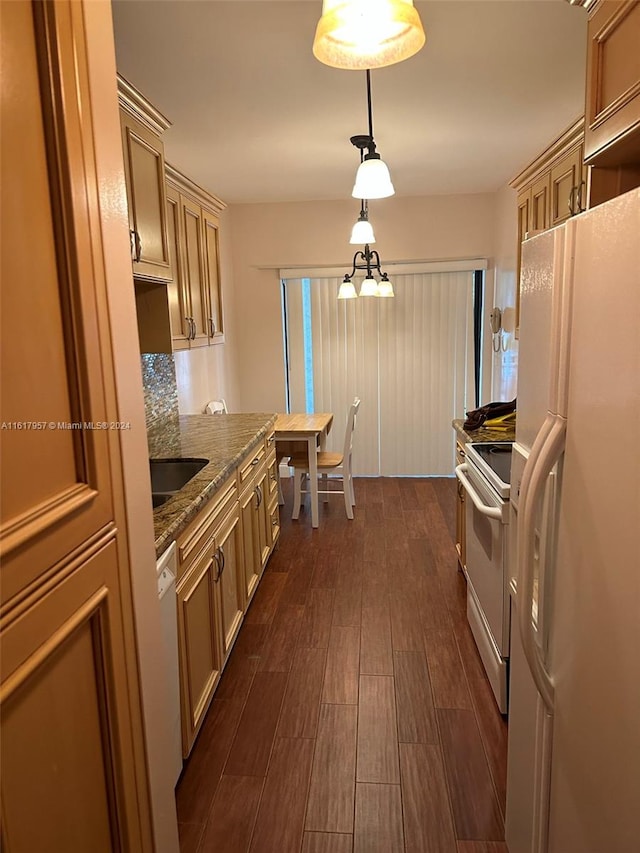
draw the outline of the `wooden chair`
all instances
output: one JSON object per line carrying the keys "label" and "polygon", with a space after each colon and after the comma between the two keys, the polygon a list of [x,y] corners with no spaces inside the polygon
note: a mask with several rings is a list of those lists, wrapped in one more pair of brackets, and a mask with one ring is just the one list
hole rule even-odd
{"label": "wooden chair", "polygon": [[[322,487],[317,493],[325,496],[325,503],[329,494],[343,494],[347,516],[350,520],[354,518],[353,509],[355,502],[352,473],[352,451],[353,437],[360,400],[357,396],[350,407],[348,412],[343,453],[334,453],[320,450],[317,454],[317,464],[318,474],[322,476]],[[309,475],[308,458],[306,454],[302,455],[296,454],[290,458],[289,464],[294,468],[294,494],[292,518],[297,520],[304,495],[309,491],[302,488],[303,482]],[[336,474],[342,481],[342,489],[328,489],[328,472]]]}

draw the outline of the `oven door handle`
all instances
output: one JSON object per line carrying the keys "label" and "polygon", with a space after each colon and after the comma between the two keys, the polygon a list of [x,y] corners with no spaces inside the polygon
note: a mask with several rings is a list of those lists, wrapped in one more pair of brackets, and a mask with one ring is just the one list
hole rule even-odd
{"label": "oven door handle", "polygon": [[468,463],[463,463],[455,468],[455,472],[456,476],[462,484],[472,501],[477,510],[482,514],[492,519],[502,520],[502,509],[494,506],[490,506],[484,503],[466,475],[468,468]]}

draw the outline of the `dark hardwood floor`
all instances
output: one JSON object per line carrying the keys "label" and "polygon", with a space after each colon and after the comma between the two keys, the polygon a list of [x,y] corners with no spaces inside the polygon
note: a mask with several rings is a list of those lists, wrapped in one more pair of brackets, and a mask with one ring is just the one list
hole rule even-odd
{"label": "dark hardwood floor", "polygon": [[466,620],[465,580],[458,570],[454,545],[455,481],[448,479],[356,479],[356,518],[348,521],[340,495],[320,507],[320,529],[312,531],[308,506],[297,522],[291,520],[291,492],[286,481],[280,544],[272,556],[246,618],[204,724],[177,789],[181,853],[508,853],[503,840],[506,781],[506,724],[497,709]]}

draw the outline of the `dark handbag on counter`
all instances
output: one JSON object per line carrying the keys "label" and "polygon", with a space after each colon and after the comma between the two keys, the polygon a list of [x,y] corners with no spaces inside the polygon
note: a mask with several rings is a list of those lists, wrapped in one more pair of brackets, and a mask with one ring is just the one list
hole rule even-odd
{"label": "dark handbag on counter", "polygon": [[516,411],[516,399],[510,402],[492,402],[469,412],[467,412],[467,416],[463,426],[465,430],[470,431],[478,429],[484,424],[486,420],[510,414]]}

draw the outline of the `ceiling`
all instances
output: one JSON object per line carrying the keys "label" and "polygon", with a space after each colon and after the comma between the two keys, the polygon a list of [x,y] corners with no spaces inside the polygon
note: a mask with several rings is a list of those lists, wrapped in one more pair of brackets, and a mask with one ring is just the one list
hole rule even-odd
{"label": "ceiling", "polygon": [[[330,69],[313,58],[311,47],[322,0],[113,0],[118,70],[174,123],[164,136],[166,159],[228,203],[338,199],[349,197],[360,156],[348,137],[367,132],[365,72]],[[378,150],[389,166],[398,196],[494,192],[504,185],[584,111],[586,12],[561,0],[417,0],[428,41],[420,53],[405,62],[372,72],[374,134]]]}

